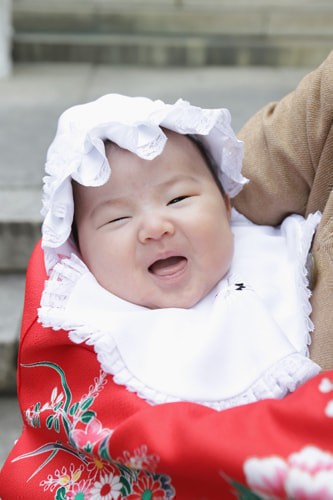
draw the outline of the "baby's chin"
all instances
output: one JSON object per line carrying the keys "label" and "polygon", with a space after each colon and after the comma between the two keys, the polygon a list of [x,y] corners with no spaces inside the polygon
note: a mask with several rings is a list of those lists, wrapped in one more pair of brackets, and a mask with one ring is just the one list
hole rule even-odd
{"label": "baby's chin", "polygon": [[199,298],[201,299],[190,301],[163,301],[159,303],[155,304],[149,304],[143,306],[151,310],[164,309],[174,308],[179,309],[190,309],[200,302],[203,297]]}
{"label": "baby's chin", "polygon": [[141,303],[142,306],[152,310],[173,308],[180,309],[190,309],[196,305],[205,297],[215,288],[216,284],[213,286],[206,290],[196,293],[189,294],[183,293],[185,294],[180,293],[177,295],[170,296],[166,296],[155,301],[149,301]]}
{"label": "baby's chin", "polygon": [[183,309],[190,309],[202,300],[206,296],[208,292],[194,293],[187,293],[181,292],[177,294],[173,293],[157,294],[160,296],[152,297],[152,293],[148,297],[142,296],[136,297],[131,294],[123,294],[111,287],[106,286],[105,283],[99,282],[99,284],[106,290],[116,297],[127,302],[140,307],[144,307],[151,310],[174,308]]}
{"label": "baby's chin", "polygon": [[105,283],[100,283],[105,289],[121,299],[140,307],[144,307],[151,310],[176,308],[174,309],[190,309],[198,304],[203,299],[214,290],[219,282],[227,273],[224,272],[222,277],[218,277],[217,281],[215,276],[211,281],[203,280],[196,283],[192,282],[187,286],[162,291],[161,289],[155,290],[150,289],[145,291],[145,293],[134,293],[133,288],[128,294],[127,290],[121,293],[120,289],[116,290],[112,287],[108,287]]}

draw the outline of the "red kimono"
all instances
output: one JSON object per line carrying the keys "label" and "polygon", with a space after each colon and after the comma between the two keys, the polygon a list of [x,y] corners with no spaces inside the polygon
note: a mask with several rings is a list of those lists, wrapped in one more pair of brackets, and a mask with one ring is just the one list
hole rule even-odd
{"label": "red kimono", "polygon": [[66,331],[55,332],[37,323],[37,311],[46,276],[42,251],[38,245],[33,253],[27,274],[26,294],[18,366],[18,396],[24,423],[23,431],[1,471],[0,480],[0,496],[2,500],[27,499],[135,499],[251,499],[333,499],[333,372],[327,372],[312,379],[282,400],[266,400],[219,412],[194,403],[174,403],[152,406],[124,387],[114,383],[111,376],[102,371],[92,346],[71,343]]}

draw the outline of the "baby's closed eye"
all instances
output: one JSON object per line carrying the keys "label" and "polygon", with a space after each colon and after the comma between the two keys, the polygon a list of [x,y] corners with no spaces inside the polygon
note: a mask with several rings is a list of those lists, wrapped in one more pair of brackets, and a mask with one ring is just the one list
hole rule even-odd
{"label": "baby's closed eye", "polygon": [[122,222],[128,220],[126,219],[130,219],[130,216],[121,216],[119,217],[112,218],[105,224],[114,224]]}
{"label": "baby's closed eye", "polygon": [[100,228],[105,227],[110,225],[114,225],[116,226],[129,219],[130,219],[130,216],[121,216],[117,217],[113,217],[105,218],[103,222],[102,220],[99,225]]}
{"label": "baby's closed eye", "polygon": [[172,199],[168,204],[169,205],[175,204],[180,202],[190,197],[190,195],[181,195],[183,196],[179,196]]}

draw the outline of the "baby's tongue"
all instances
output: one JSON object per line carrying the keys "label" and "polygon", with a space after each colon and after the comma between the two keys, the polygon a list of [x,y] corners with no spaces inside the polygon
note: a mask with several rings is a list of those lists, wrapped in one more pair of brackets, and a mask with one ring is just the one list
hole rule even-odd
{"label": "baby's tongue", "polygon": [[180,270],[185,266],[186,260],[184,257],[179,256],[176,256],[165,259],[158,260],[151,265],[149,269],[153,274],[160,276],[164,276],[175,273]]}

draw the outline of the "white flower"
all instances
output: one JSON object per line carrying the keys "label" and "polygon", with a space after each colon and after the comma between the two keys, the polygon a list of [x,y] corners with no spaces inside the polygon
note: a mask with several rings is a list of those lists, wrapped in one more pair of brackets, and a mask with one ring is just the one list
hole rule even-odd
{"label": "white flower", "polygon": [[61,392],[58,396],[58,391],[57,387],[54,387],[54,388],[51,395],[51,404],[55,406],[61,402],[59,401],[62,401],[64,397],[64,394],[62,393]]}
{"label": "white flower", "polygon": [[323,393],[327,393],[331,391],[333,391],[333,383],[327,378],[323,378],[320,383],[319,386],[319,391]]}
{"label": "white flower", "polygon": [[90,500],[117,500],[121,494],[122,485],[120,481],[120,476],[108,475],[101,475],[100,480],[96,481],[94,485],[90,491]]}
{"label": "white flower", "polygon": [[259,492],[262,498],[276,499],[281,498],[284,492],[284,485],[288,470],[288,464],[282,459],[274,456],[261,459],[253,458],[246,461],[244,465],[244,471],[249,485],[253,491]]}
{"label": "white flower", "polygon": [[322,450],[314,446],[306,446],[299,452],[294,453],[289,456],[288,461],[290,468],[296,468],[306,471],[313,474],[320,470],[329,470],[333,471],[333,456],[331,453],[322,451]]}
{"label": "white flower", "polygon": [[327,417],[333,418],[333,400],[331,401],[327,404],[327,405],[325,409],[325,413]]}

